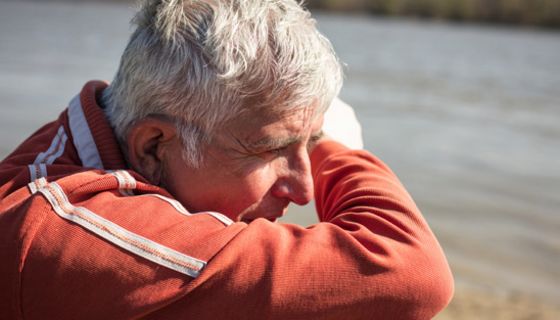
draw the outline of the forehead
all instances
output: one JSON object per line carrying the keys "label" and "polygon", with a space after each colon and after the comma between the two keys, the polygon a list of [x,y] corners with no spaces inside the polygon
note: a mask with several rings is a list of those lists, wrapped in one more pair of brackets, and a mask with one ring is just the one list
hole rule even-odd
{"label": "forehead", "polygon": [[231,121],[228,128],[237,133],[248,137],[256,135],[284,135],[288,134],[293,135],[305,134],[310,128],[316,117],[314,107],[301,107],[286,111],[273,113],[266,110],[258,110],[243,113],[241,116]]}
{"label": "forehead", "polygon": [[230,147],[235,148],[240,147],[246,151],[251,152],[257,152],[284,147],[297,142],[304,142],[312,135],[320,132],[321,124],[317,125],[317,120],[322,118],[315,114],[315,109],[312,107],[296,108],[280,113],[273,113],[262,111],[246,112],[230,122],[218,131],[214,141],[218,144],[226,148]]}

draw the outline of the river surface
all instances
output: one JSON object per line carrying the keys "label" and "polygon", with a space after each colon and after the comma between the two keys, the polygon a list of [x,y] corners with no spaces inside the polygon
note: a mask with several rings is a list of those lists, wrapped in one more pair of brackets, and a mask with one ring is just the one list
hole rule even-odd
{"label": "river surface", "polygon": [[[341,96],[354,107],[363,126],[366,147],[390,165],[411,192],[445,249],[459,287],[464,285],[484,287],[496,291],[519,292],[560,304],[560,120],[560,32],[376,18],[371,17],[317,14],[320,29],[330,38],[346,67],[346,80]],[[128,24],[134,10],[130,4],[0,2],[0,159],[5,156],[40,125],[56,117],[87,80],[112,78],[131,29]],[[294,209],[284,220],[305,224],[313,223],[312,206]]]}

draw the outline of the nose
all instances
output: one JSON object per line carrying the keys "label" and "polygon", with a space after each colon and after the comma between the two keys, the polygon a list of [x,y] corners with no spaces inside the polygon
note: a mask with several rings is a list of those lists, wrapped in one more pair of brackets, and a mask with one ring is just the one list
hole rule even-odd
{"label": "nose", "polygon": [[313,198],[314,192],[310,160],[306,148],[303,148],[290,157],[286,157],[284,162],[279,169],[279,174],[278,179],[273,187],[272,192],[273,196],[281,198],[286,198],[299,205],[304,205],[310,202]]}

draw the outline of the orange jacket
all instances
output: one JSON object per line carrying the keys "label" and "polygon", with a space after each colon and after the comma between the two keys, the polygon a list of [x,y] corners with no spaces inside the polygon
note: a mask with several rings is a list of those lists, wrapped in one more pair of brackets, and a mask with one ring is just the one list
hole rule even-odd
{"label": "orange jacket", "polygon": [[319,144],[311,156],[317,211],[321,222],[308,228],[258,219],[251,223],[233,222],[221,214],[212,212],[191,214],[165,190],[150,184],[138,174],[127,169],[112,132],[95,99],[107,84],[90,81],[56,121],[39,129],[0,164],[0,319],[127,319],[144,317],[152,319],[430,319],[449,302],[453,288],[452,276],[440,246],[412,200],[390,169],[377,158],[364,151],[349,150],[340,144],[329,142]]}

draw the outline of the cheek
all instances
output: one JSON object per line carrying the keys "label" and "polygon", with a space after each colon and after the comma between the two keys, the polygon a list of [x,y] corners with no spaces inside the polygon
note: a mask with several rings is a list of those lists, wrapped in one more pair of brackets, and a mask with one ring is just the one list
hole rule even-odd
{"label": "cheek", "polygon": [[251,204],[258,202],[266,196],[276,181],[277,178],[275,173],[271,166],[265,166],[245,174],[244,176],[236,178],[237,186],[232,186],[240,198],[244,199]]}
{"label": "cheek", "polygon": [[[258,207],[265,203],[270,196],[270,191],[276,181],[276,177],[275,172],[271,166],[263,166],[246,173],[244,176],[231,176],[227,178],[227,182],[223,189],[220,202],[220,211],[236,221],[239,214],[253,207]],[[222,196],[227,193],[226,197]]]}
{"label": "cheek", "polygon": [[222,213],[235,220],[240,213],[253,206],[259,206],[268,196],[277,179],[274,163],[247,164],[243,166],[234,166],[226,167],[212,163],[207,167],[200,169],[190,168],[179,162],[172,161],[169,168],[167,189],[191,212],[214,211]]}

